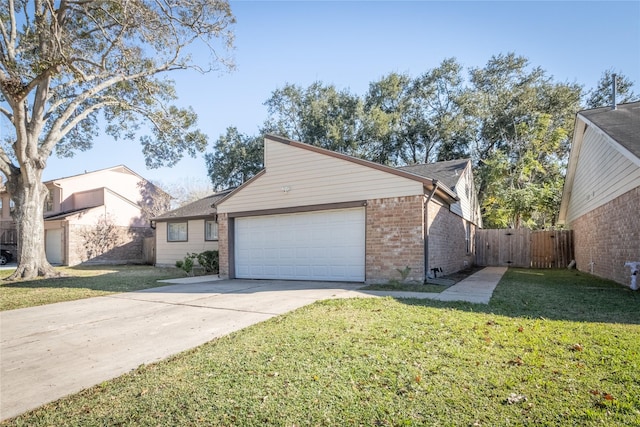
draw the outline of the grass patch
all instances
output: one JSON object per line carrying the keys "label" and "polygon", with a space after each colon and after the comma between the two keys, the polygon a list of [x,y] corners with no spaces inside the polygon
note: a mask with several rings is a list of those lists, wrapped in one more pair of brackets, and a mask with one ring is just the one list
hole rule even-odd
{"label": "grass patch", "polygon": [[[105,295],[114,293],[127,292],[161,286],[157,281],[162,279],[179,278],[185,277],[184,271],[174,268],[159,268],[150,266],[132,265],[118,265],[116,266],[93,266],[59,267],[55,269],[63,273],[65,277],[12,282],[0,281],[0,311],[29,307]],[[13,271],[3,270],[0,274],[0,280],[9,276]]]}
{"label": "grass patch", "polygon": [[628,287],[578,271],[565,269],[551,270],[509,269],[494,292],[490,305],[492,311],[512,316],[553,319],[568,319],[574,321],[640,324],[640,292],[632,290]]}
{"label": "grass patch", "polygon": [[2,424],[15,426],[196,425],[289,426],[297,425],[398,426],[418,425],[493,426],[532,425],[628,426],[640,424],[640,298],[637,293],[588,275],[563,270],[539,271],[509,269],[488,306],[427,300],[366,299],[332,300],[319,302],[216,340],[156,364],[143,366],[131,373],[47,405]]}
{"label": "grass patch", "polygon": [[386,291],[413,292],[439,293],[450,287],[443,285],[426,284],[418,283],[402,283],[398,281],[391,281],[386,283],[368,285],[361,288],[363,290]]}

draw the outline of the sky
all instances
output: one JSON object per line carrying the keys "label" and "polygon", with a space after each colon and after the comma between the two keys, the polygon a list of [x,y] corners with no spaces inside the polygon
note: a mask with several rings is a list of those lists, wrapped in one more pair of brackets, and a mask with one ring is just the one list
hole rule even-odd
{"label": "sky", "polygon": [[[305,88],[317,80],[361,96],[366,93],[369,84],[392,72],[404,73],[416,77],[437,66],[446,58],[454,57],[466,69],[483,67],[492,56],[512,52],[529,59],[531,65],[540,67],[558,82],[578,83],[587,89],[594,88],[605,70],[620,72],[635,82],[634,92],[640,93],[640,1],[494,1],[230,1],[237,22],[233,27],[236,47],[231,53],[236,65],[233,72],[200,74],[194,71],[183,71],[169,75],[175,80],[179,106],[192,106],[199,117],[199,127],[209,138],[208,152],[229,126],[235,126],[243,134],[255,136],[267,117],[265,102],[275,90],[287,84],[294,84]],[[137,141],[115,141],[107,135],[100,135],[95,141],[93,149],[65,159],[50,157],[43,176],[44,181],[123,164],[145,178],[159,184],[170,185],[188,182],[207,186],[209,182],[203,153],[193,159],[187,156],[172,168],[147,169]]]}

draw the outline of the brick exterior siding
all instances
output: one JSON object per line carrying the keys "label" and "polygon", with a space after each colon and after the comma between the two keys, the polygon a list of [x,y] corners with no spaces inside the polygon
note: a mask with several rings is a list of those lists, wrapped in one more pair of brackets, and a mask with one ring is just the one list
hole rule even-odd
{"label": "brick exterior siding", "polygon": [[367,201],[366,214],[366,256],[365,273],[366,281],[372,283],[402,278],[397,269],[403,270],[407,265],[411,270],[406,280],[422,281],[424,277],[423,203],[424,196],[416,196],[371,200]]}
{"label": "brick exterior siding", "polygon": [[228,218],[227,214],[218,214],[218,229],[219,265],[219,276],[225,278],[230,277],[229,270],[229,243],[228,222]]}
{"label": "brick exterior siding", "polygon": [[[466,221],[461,217],[450,212],[448,206],[440,204],[436,201],[431,201],[428,206],[429,220],[428,238],[429,246],[429,269],[436,268],[442,268],[442,274],[448,274],[456,272],[472,265],[475,257],[473,246],[470,246],[471,251],[467,253],[466,230]],[[475,225],[471,225],[470,245],[475,241]]]}
{"label": "brick exterior siding", "polygon": [[[581,271],[592,273],[597,276],[612,280],[629,287],[631,270],[623,264],[628,261],[640,261],[640,186],[605,204],[580,217],[571,223],[574,234],[576,266]],[[593,271],[590,264],[593,259]]]}
{"label": "brick exterior siding", "polygon": [[69,251],[67,265],[90,264],[142,264],[146,262],[144,254],[144,239],[153,236],[153,229],[146,227],[128,227],[114,226],[106,240],[103,236],[95,236],[95,226],[71,225],[69,232]]}

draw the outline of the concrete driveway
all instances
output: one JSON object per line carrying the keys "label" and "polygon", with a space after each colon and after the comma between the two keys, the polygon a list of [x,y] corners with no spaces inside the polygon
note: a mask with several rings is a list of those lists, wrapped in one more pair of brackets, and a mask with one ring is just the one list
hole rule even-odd
{"label": "concrete driveway", "polygon": [[364,296],[354,290],[363,285],[356,283],[301,282],[227,280],[223,281],[195,278],[196,283],[178,284],[141,291],[8,311],[0,313],[0,420],[4,420],[135,369],[142,364],[152,363],[248,326],[322,299]]}

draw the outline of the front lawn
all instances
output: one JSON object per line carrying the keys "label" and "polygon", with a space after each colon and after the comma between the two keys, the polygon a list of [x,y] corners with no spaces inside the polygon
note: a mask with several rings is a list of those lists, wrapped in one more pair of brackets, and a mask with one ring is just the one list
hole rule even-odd
{"label": "front lawn", "polygon": [[94,266],[60,267],[55,268],[66,276],[59,278],[9,282],[2,280],[11,274],[13,270],[4,270],[0,272],[0,311],[74,300],[122,292],[127,292],[161,286],[158,280],[185,277],[184,271],[176,268],[162,268],[140,265],[123,265],[105,266]]}
{"label": "front lawn", "polygon": [[366,299],[330,300],[314,304],[213,341],[159,363],[143,366],[131,373],[50,404],[12,420],[2,425],[59,426],[107,426],[119,425],[152,426],[266,426],[403,426],[416,425],[459,426],[568,425],[591,426],[640,426],[640,293],[575,271],[510,269],[498,286],[489,306],[426,300]]}

